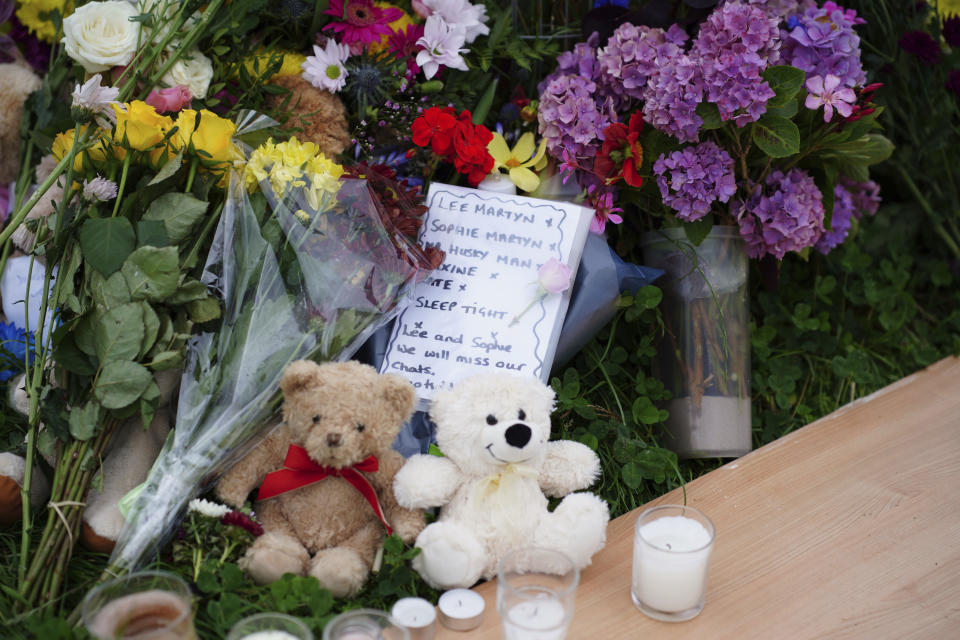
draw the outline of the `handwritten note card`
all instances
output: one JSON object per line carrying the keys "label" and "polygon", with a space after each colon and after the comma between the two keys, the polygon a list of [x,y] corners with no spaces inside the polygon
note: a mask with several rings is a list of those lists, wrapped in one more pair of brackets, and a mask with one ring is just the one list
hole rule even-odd
{"label": "handwritten note card", "polygon": [[575,273],[588,232],[593,211],[570,203],[549,201],[433,183],[429,191],[420,241],[440,248],[446,252],[445,262],[415,289],[414,301],[397,319],[381,368],[382,372],[405,375],[417,389],[424,409],[436,390],[453,386],[459,379],[483,372],[499,371],[537,377],[547,382],[564,315],[569,302],[570,291],[548,295],[531,306],[538,296],[538,268],[552,257],[566,263]]}

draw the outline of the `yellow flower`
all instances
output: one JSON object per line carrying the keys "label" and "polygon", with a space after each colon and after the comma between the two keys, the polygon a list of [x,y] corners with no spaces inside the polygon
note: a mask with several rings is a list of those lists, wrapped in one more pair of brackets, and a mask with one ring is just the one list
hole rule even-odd
{"label": "yellow flower", "polygon": [[527,132],[520,137],[512,150],[508,146],[503,136],[498,133],[493,133],[493,138],[488,144],[488,150],[495,160],[494,169],[504,168],[509,170],[509,178],[516,186],[524,191],[532,192],[539,186],[540,180],[539,176],[530,169],[530,167],[541,169],[545,158],[545,151],[546,139],[542,140],[534,155],[535,145],[533,133]]}
{"label": "yellow flower", "polygon": [[268,81],[274,78],[284,76],[300,75],[302,71],[301,65],[306,61],[306,56],[300,53],[294,52],[261,50],[253,56],[249,57],[244,61],[244,65],[249,74],[254,78],[263,73],[272,60],[278,57],[282,56],[282,63],[280,69],[269,78],[265,78],[264,81]]}
{"label": "yellow flower", "polygon": [[939,14],[942,18],[946,18],[952,16],[960,15],[960,0],[936,0],[936,7]]}
{"label": "yellow flower", "polygon": [[[87,169],[98,168],[103,168],[107,161],[109,146],[109,142],[101,136],[105,133],[99,128],[96,132],[97,139],[92,146],[87,147],[84,151],[74,155],[74,172],[80,173]],[[75,134],[75,128],[57,134],[52,144],[51,153],[59,161],[69,154],[72,148]],[[80,125],[81,134],[86,131],[88,125]]]}
{"label": "yellow flower", "polygon": [[[393,32],[399,32],[405,29],[410,25],[414,23],[413,19],[404,11],[401,17],[387,25]],[[375,54],[387,50],[389,45],[389,35],[381,35],[380,40],[369,44],[367,48],[370,53]],[[399,7],[385,2],[374,2],[375,6],[381,9],[399,9]]]}
{"label": "yellow flower", "polygon": [[62,19],[71,14],[74,8],[72,0],[23,0],[16,12],[17,18],[39,39],[51,44],[56,40],[57,33],[53,21],[50,17],[51,12],[58,10]]}
{"label": "yellow flower", "polygon": [[125,105],[126,109],[116,104],[111,105],[117,116],[117,122],[114,132],[114,140],[133,149],[141,151],[149,150],[161,142],[173,125],[171,117],[159,115],[153,107],[141,101],[134,101]]}
{"label": "yellow flower", "polygon": [[315,210],[320,210],[325,203],[325,196],[335,194],[340,187],[339,178],[345,173],[342,166],[328,159],[319,151],[319,147],[313,142],[301,142],[294,136],[287,141],[276,144],[271,139],[264,143],[254,151],[247,163],[244,178],[248,190],[252,191],[259,182],[268,180],[275,195],[279,197],[294,189],[303,189],[304,196],[308,205]]}
{"label": "yellow flower", "polygon": [[176,123],[178,128],[174,137],[176,146],[184,148],[189,153],[194,153],[207,165],[219,164],[233,160],[237,155],[238,151],[232,139],[237,127],[232,121],[220,117],[208,110],[200,110],[198,123],[197,111],[189,109],[180,110]]}

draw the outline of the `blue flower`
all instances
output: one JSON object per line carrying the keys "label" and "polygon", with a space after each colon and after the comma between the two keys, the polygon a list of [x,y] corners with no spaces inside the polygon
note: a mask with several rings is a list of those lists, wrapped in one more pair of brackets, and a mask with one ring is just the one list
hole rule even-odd
{"label": "blue flower", "polygon": [[625,8],[629,8],[629,0],[595,0],[593,8],[598,8],[606,6],[615,6]]}
{"label": "blue flower", "polygon": [[23,371],[27,348],[29,343],[31,361],[34,354],[34,342],[33,335],[28,335],[25,330],[13,324],[0,321],[0,367],[9,367],[0,370],[0,382],[3,382]]}

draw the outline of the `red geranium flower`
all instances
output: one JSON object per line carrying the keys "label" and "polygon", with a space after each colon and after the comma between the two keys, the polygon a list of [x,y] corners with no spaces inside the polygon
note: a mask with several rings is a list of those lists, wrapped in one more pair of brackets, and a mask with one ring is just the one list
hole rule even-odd
{"label": "red geranium flower", "polygon": [[622,123],[613,123],[604,130],[604,142],[594,162],[594,173],[608,184],[613,184],[622,178],[630,186],[639,188],[643,184],[643,180],[639,173],[639,169],[643,161],[643,149],[638,139],[643,126],[642,114],[637,110],[631,117],[627,126]]}
{"label": "red geranium flower", "polygon": [[457,125],[457,120],[445,110],[435,107],[430,107],[419,117],[414,120],[411,126],[413,143],[424,148],[429,145],[434,152],[442,156],[446,156],[452,150],[453,138]]}

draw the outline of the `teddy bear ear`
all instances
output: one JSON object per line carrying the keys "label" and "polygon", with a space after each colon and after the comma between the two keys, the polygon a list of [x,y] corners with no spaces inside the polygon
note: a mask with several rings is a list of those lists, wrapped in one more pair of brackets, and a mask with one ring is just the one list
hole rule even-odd
{"label": "teddy bear ear", "polygon": [[385,400],[396,413],[396,417],[399,422],[406,422],[412,414],[416,403],[416,391],[410,382],[401,376],[391,374],[381,375],[381,392]]}
{"label": "teddy bear ear", "polygon": [[283,376],[280,382],[280,387],[284,396],[290,396],[296,393],[317,385],[321,376],[320,365],[308,360],[299,360],[290,364],[284,372]]}

